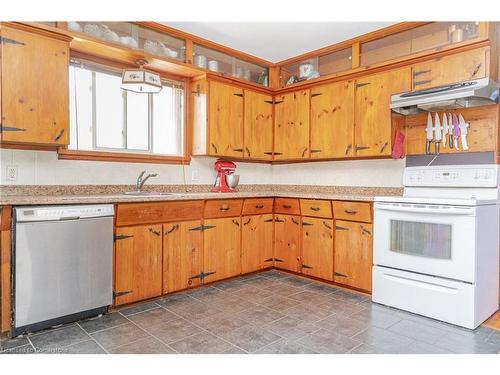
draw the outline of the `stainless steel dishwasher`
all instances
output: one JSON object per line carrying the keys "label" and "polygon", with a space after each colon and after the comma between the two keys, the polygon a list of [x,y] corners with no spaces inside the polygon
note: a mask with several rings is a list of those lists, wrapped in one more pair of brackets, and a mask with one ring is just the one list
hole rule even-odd
{"label": "stainless steel dishwasher", "polygon": [[112,205],[81,205],[73,206],[15,207],[12,269],[13,293],[13,314],[11,336],[17,336],[22,334],[104,313],[112,302],[113,217],[114,210]]}

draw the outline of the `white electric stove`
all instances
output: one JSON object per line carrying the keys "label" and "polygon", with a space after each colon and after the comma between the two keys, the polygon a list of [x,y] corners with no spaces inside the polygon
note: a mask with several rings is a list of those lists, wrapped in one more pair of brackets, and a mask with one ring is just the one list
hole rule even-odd
{"label": "white electric stove", "polygon": [[374,207],[373,301],[472,329],[476,327],[499,309],[499,229],[500,225],[499,192],[499,173],[497,164],[459,165],[407,167],[404,173],[404,195],[400,197],[376,197]]}

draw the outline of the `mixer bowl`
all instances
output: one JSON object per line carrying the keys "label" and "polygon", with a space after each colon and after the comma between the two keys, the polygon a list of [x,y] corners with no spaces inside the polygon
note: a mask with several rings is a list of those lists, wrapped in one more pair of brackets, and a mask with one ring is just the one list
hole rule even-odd
{"label": "mixer bowl", "polygon": [[237,187],[239,182],[239,179],[240,175],[230,174],[228,175],[226,175],[226,181],[229,187],[233,189]]}

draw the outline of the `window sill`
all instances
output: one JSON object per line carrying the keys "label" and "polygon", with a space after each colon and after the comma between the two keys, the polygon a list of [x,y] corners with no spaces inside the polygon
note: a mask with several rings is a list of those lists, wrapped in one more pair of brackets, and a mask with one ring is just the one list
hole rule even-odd
{"label": "window sill", "polygon": [[58,159],[63,160],[78,160],[97,161],[120,162],[145,163],[162,164],[190,164],[191,156],[167,156],[146,154],[111,152],[90,151],[70,150],[62,148],[58,148]]}

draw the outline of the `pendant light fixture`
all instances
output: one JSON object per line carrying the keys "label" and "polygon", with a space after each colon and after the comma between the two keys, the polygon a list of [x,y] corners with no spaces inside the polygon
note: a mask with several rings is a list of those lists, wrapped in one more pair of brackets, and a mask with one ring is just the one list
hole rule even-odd
{"label": "pendant light fixture", "polygon": [[148,71],[143,68],[148,62],[142,59],[136,61],[138,68],[132,69],[124,69],[122,77],[122,84],[121,88],[125,90],[134,92],[139,93],[157,93],[161,91],[162,87],[161,78],[159,74],[154,72]]}

